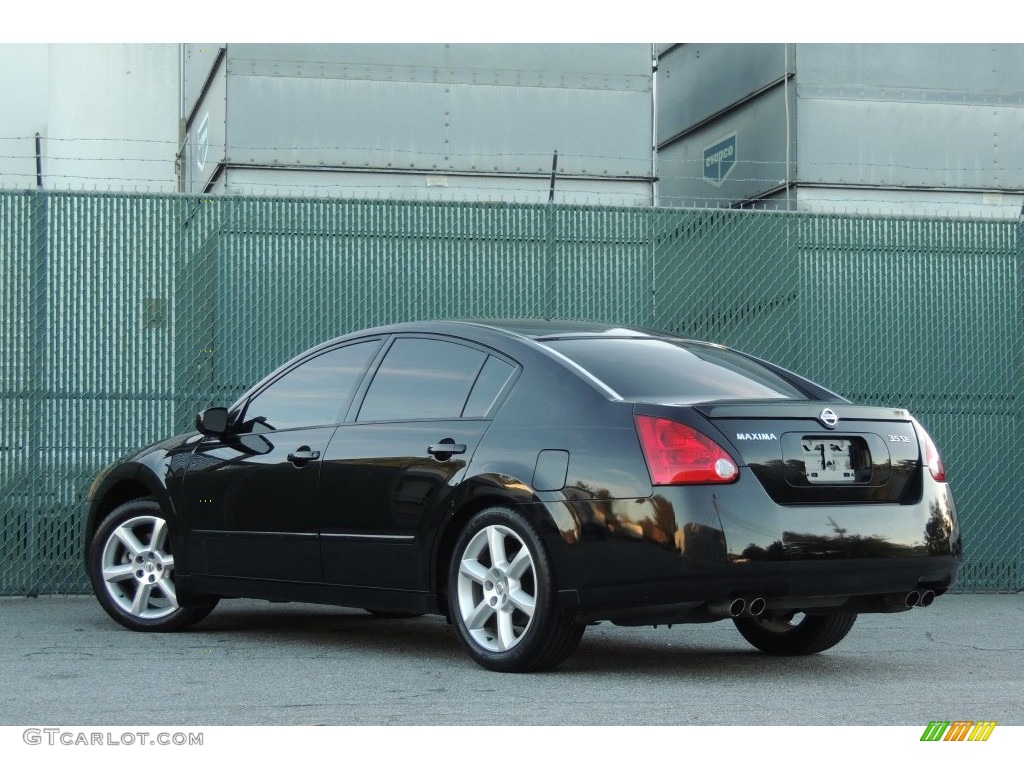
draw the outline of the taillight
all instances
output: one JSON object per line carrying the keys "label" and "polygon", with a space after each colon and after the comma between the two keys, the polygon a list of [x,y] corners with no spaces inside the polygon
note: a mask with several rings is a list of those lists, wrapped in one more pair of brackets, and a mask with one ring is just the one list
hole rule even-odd
{"label": "taillight", "polygon": [[924,428],[915,420],[913,422],[920,444],[923,464],[927,467],[930,473],[935,480],[939,482],[944,482],[946,478],[946,473],[944,465],[938,450],[933,440]]}
{"label": "taillight", "polygon": [[700,432],[684,424],[664,418],[639,415],[635,417],[637,430],[653,484],[658,485],[728,483],[736,480],[739,473],[736,465],[727,452],[714,441]]}

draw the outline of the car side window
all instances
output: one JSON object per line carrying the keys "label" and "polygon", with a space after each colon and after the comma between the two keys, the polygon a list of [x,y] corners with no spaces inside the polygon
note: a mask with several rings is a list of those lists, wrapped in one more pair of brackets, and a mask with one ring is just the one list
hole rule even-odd
{"label": "car side window", "polygon": [[341,421],[358,384],[381,344],[379,339],[332,349],[304,362],[286,373],[252,399],[246,410],[244,431],[261,432],[302,427],[336,424]]}
{"label": "car side window", "polygon": [[358,422],[447,418],[460,418],[469,393],[488,356],[483,352],[460,344],[436,339],[418,338],[399,338],[392,345],[371,382],[358,416]]}
{"label": "car side window", "polygon": [[463,417],[469,418],[485,416],[490,409],[512,375],[516,371],[515,367],[494,356],[489,356],[478,376],[462,413]]}

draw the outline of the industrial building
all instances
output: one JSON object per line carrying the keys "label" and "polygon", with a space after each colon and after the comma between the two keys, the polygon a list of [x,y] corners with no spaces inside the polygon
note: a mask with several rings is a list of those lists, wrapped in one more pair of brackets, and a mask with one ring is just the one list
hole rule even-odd
{"label": "industrial building", "polygon": [[1024,196],[1024,82],[1024,46],[963,44],[810,44],[716,45],[687,44],[657,47],[657,204],[662,206],[737,205],[815,212],[851,212],[929,215],[1017,217]]}
{"label": "industrial building", "polygon": [[1016,218],[1024,201],[1024,45],[936,44],[236,44],[163,45],[1,45],[0,94],[22,108],[0,115],[0,187],[344,197],[491,202],[547,202],[618,206],[747,207],[807,211]]}
{"label": "industrial building", "polygon": [[184,192],[284,194],[399,197],[403,199],[546,202],[553,165],[557,162],[557,201],[619,205],[651,205],[653,91],[650,45],[452,45],[448,44],[342,45],[183,45],[183,116],[186,123]]}

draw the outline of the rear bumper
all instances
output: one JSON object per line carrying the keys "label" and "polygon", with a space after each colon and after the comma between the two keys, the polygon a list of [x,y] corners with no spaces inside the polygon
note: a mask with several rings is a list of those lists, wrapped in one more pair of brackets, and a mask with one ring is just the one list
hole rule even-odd
{"label": "rear bumper", "polygon": [[953,501],[948,486],[928,479],[916,504],[886,504],[783,506],[773,503],[757,485],[705,486],[658,488],[655,495],[646,499],[565,501],[579,525],[579,541],[561,549],[557,567],[565,608],[587,619],[674,616],[674,621],[701,621],[706,604],[737,598],[764,598],[769,610],[837,611],[862,612],[906,610],[903,598],[911,590],[932,590],[939,595],[954,584],[961,564],[961,539]]}
{"label": "rear bumper", "polygon": [[787,610],[811,613],[848,612],[894,612],[906,610],[905,597],[909,592],[931,590],[940,595],[954,583],[960,566],[960,559],[951,555],[880,562],[876,560],[852,560],[840,563],[817,563],[813,562],[731,565],[718,569],[693,569],[687,577],[676,580],[593,587],[562,592],[565,608],[587,620],[608,619],[614,620],[643,619],[642,623],[704,621],[719,619],[707,613],[707,605],[742,598],[749,602],[756,598],[765,599],[768,610]]}

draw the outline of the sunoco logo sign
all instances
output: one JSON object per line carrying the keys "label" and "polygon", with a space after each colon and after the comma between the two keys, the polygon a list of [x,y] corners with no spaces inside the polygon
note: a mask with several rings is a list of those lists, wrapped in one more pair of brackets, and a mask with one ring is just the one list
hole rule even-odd
{"label": "sunoco logo sign", "polygon": [[734,132],[712,145],[705,148],[703,154],[703,172],[704,180],[716,186],[721,186],[732,170],[735,164],[737,152],[737,134]]}

